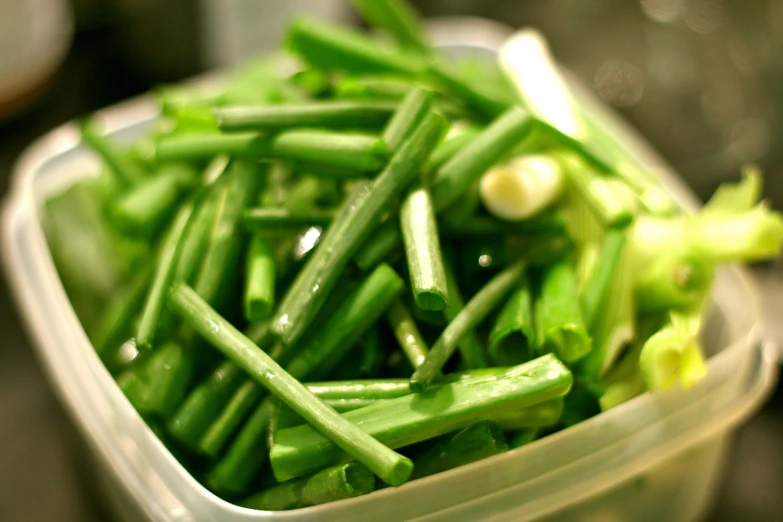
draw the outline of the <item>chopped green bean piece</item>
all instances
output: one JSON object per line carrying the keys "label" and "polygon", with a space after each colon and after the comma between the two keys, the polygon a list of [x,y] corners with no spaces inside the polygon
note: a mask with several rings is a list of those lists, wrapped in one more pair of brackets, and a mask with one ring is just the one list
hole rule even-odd
{"label": "chopped green bean piece", "polygon": [[426,55],[431,52],[420,23],[419,17],[407,0],[351,0],[353,5],[365,20],[370,24],[385,30],[404,48]]}
{"label": "chopped green bean piece", "polygon": [[215,109],[215,119],[219,128],[224,131],[272,131],[288,129],[295,127],[310,127],[330,129],[379,129],[384,126],[397,106],[393,103],[385,102],[358,102],[325,101],[302,104],[268,105],[222,107]]}
{"label": "chopped green bean piece", "polygon": [[275,292],[275,265],[272,248],[267,239],[261,236],[254,236],[251,241],[246,258],[244,300],[244,314],[246,319],[251,322],[259,322],[267,318],[271,313],[274,306]]}
{"label": "chopped green bean piece", "polygon": [[560,261],[548,267],[543,274],[540,292],[535,304],[536,328],[536,338],[538,349],[544,353],[553,352],[565,362],[573,362],[587,355],[591,348],[591,340],[584,325],[578,297],[576,279],[572,268],[568,262]]}
{"label": "chopped green bean piece", "polygon": [[424,310],[437,311],[445,309],[448,303],[448,291],[433,204],[429,192],[424,188],[420,187],[411,191],[403,201],[400,212],[400,221],[412,289],[417,306]]}
{"label": "chopped green bean piece", "polygon": [[429,350],[409,310],[401,300],[397,300],[390,307],[386,315],[386,317],[403,352],[413,368],[417,368],[424,360],[428,354]]}
{"label": "chopped green bean piece", "polygon": [[273,322],[273,329],[285,344],[291,345],[302,335],[323,304],[339,275],[364,241],[378,224],[383,213],[387,211],[395,196],[410,184],[418,173],[418,169],[440,140],[445,128],[445,119],[431,112],[413,134],[394,155],[389,164],[370,186],[364,183],[356,191],[355,196],[347,201],[321,239],[319,244],[283,298]]}
{"label": "chopped green bean piece", "polygon": [[212,309],[195,291],[184,285],[179,284],[174,287],[169,299],[170,305],[191,324],[210,342],[309,422],[338,443],[339,447],[346,451],[370,469],[389,485],[399,485],[408,480],[413,468],[410,460],[396,453],[342,418],[312,394],[298,381]]}
{"label": "chopped green bean piece", "polygon": [[501,429],[492,422],[480,422],[464,428],[452,434],[445,435],[425,448],[422,448],[410,456],[414,462],[414,472],[412,479],[422,478],[502,453],[509,449],[506,439]]}
{"label": "chopped green bean piece", "polygon": [[427,389],[442,367],[456,349],[458,341],[470,330],[478,325],[508,294],[524,275],[525,263],[521,261],[510,266],[496,276],[474,296],[449,324],[433,346],[425,360],[416,370],[411,378],[411,388],[418,393]]}
{"label": "chopped green bean piece", "polygon": [[535,340],[531,290],[527,278],[522,278],[518,287],[514,290],[501,310],[490,333],[488,344],[488,354],[493,363],[499,366],[508,366],[522,363],[534,357]]}
{"label": "chopped green bean piece", "polygon": [[310,476],[291,480],[274,486],[248,498],[241,502],[241,506],[252,509],[276,511],[301,508],[354,497],[371,492],[375,487],[375,476],[365,467],[355,462],[351,462],[324,469]]}
{"label": "chopped green bean piece", "polygon": [[359,73],[396,73],[408,76],[417,76],[425,69],[425,61],[413,55],[396,52],[354,31],[315,20],[297,19],[289,25],[286,46],[292,51],[298,54],[311,65],[325,69],[333,69]]}
{"label": "chopped green bean piece", "polygon": [[[388,400],[343,414],[342,418],[361,428],[366,433],[392,448],[404,447],[463,427],[483,418],[489,412],[522,408],[565,395],[571,387],[572,375],[555,357],[548,355],[511,369],[505,377],[479,383],[467,381],[441,385],[421,394],[413,394]],[[269,458],[277,480],[286,480],[311,473],[347,458],[342,449],[307,425],[277,431]]]}

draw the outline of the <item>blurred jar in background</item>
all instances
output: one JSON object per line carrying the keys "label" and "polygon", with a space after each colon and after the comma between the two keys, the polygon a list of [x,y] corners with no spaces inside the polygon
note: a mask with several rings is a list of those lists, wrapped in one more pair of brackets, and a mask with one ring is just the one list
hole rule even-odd
{"label": "blurred jar in background", "polygon": [[66,55],[71,41],[72,19],[68,0],[0,0],[0,119],[7,117],[21,109],[46,87]]}
{"label": "blurred jar in background", "polygon": [[638,127],[702,197],[707,197],[722,180],[735,179],[743,162],[757,162],[766,171],[766,193],[778,208],[783,207],[783,148],[777,145],[783,143],[783,0],[548,0],[544,2],[496,0],[413,0],[426,16],[469,14],[489,17],[517,28],[529,24],[544,31],[557,58]]}

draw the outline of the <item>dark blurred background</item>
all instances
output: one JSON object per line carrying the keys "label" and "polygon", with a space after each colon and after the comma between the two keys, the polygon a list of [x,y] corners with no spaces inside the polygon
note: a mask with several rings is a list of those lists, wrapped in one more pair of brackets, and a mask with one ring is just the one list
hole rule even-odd
{"label": "dark blurred background", "polygon": [[[783,0],[419,0],[414,2],[426,17],[465,15],[488,17],[515,28],[530,24],[544,31],[557,58],[642,131],[703,199],[721,182],[737,177],[741,163],[756,161],[765,171],[766,195],[777,208],[783,208],[783,106]],[[13,162],[28,143],[58,124],[150,89],[157,84],[179,80],[215,67],[226,66],[277,43],[292,12],[359,22],[342,0],[0,0],[0,197],[6,192]],[[46,382],[21,327],[4,279],[0,276],[0,521],[111,521],[97,494],[81,440]],[[779,386],[768,405],[739,432],[710,521],[779,521],[783,509],[783,391]],[[779,312],[783,310],[783,269],[773,264],[755,268],[764,290],[770,335],[780,342]]]}

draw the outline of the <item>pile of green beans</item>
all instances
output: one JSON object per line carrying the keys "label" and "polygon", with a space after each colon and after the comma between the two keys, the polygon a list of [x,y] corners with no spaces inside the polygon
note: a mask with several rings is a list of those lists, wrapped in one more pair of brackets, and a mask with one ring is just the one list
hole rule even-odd
{"label": "pile of green beans", "polygon": [[[47,203],[47,236],[68,293],[99,355],[129,400],[202,484],[225,499],[259,511],[294,509],[367,494],[515,449],[639,394],[671,384],[656,369],[675,352],[687,357],[687,383],[697,382],[704,363],[694,339],[716,260],[769,257],[780,246],[779,217],[758,206],[753,176],[722,194],[710,213],[694,221],[699,230],[752,226],[764,219],[764,233],[732,249],[699,237],[698,247],[651,258],[634,274],[640,231],[664,226],[692,240],[675,216],[649,216],[634,198],[634,186],[617,191],[619,151],[605,135],[588,141],[568,136],[526,110],[507,85],[486,85],[485,75],[471,76],[429,46],[412,8],[403,0],[353,0],[368,23],[389,35],[393,46],[353,30],[310,20],[294,20],[284,43],[299,65],[293,72],[266,61],[235,72],[207,92],[191,86],[162,88],[160,124],[139,142],[123,149],[89,122],[82,126],[82,140],[104,163],[102,176],[79,183]],[[561,162],[565,189],[538,214],[520,221],[504,221],[483,208],[478,187],[486,172],[524,154],[544,154]],[[487,77],[499,77],[489,63]]]}

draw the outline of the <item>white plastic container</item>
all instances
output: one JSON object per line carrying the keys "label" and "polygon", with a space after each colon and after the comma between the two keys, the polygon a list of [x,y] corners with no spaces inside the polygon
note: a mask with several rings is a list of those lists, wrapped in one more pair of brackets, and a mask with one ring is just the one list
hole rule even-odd
{"label": "white plastic container", "polygon": [[[47,196],[94,169],[88,155],[79,147],[76,127],[66,124],[31,146],[16,165],[12,189],[2,215],[2,256],[11,285],[43,363],[60,396],[94,452],[98,471],[106,476],[102,484],[125,520],[186,521],[368,521],[425,520],[429,521],[534,520],[604,522],[685,521],[697,519],[707,507],[718,480],[723,459],[734,431],[761,403],[777,378],[776,354],[770,344],[762,343],[756,294],[745,271],[737,266],[719,270],[713,295],[715,307],[703,340],[710,356],[708,377],[694,389],[639,397],[583,423],[510,452],[395,488],[388,488],[363,497],[305,509],[276,513],[247,510],[223,501],[202,487],[170,454],[128,402],[94,352],[67,299],[46,244],[40,220],[41,205]],[[120,140],[132,140],[153,122],[156,112],[151,100],[143,97],[106,110],[100,114],[112,136]],[[667,186],[688,206],[696,205],[693,198],[659,158],[627,128],[605,113],[604,117],[651,166],[662,172]],[[578,97],[583,104],[596,105],[591,97],[579,90]]]}

